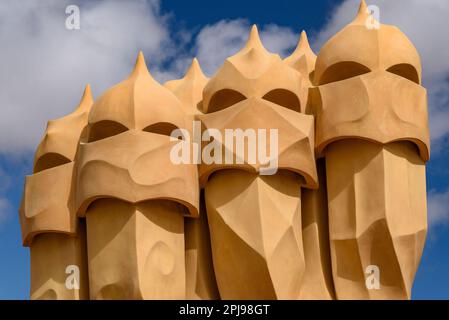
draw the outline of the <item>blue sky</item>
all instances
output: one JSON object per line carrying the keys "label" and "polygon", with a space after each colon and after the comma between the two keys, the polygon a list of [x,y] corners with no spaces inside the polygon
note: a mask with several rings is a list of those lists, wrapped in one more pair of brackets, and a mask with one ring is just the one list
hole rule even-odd
{"label": "blue sky", "polygon": [[[44,130],[47,120],[60,117],[69,112],[76,106],[86,82],[90,82],[96,98],[108,87],[122,80],[131,69],[138,50],[143,49],[152,73],[160,82],[182,76],[193,57],[197,56],[204,70],[211,75],[227,56],[237,52],[245,40],[251,24],[256,23],[261,31],[262,40],[267,48],[284,56],[293,50],[301,30],[306,29],[316,53],[329,37],[352,19],[359,5],[356,0],[335,1],[325,0],[307,1],[263,0],[253,1],[232,0],[222,1],[190,1],[168,0],[160,2],[152,0],[119,2],[115,1],[19,1],[3,0],[0,4],[0,43],[8,44],[0,52],[0,172],[0,299],[27,299],[29,292],[29,250],[22,247],[17,211],[21,197],[24,175],[31,172],[33,152]],[[446,164],[449,127],[449,46],[447,42],[449,2],[445,0],[380,0],[367,3],[379,5],[381,23],[397,24],[414,42],[423,57],[424,82],[429,92],[430,121],[432,137],[432,158],[427,167],[427,179],[430,226],[426,246],[413,291],[413,299],[449,299],[449,253],[447,249],[449,242],[449,168]],[[65,30],[65,7],[69,4],[78,4],[81,11],[81,28],[78,32]]]}

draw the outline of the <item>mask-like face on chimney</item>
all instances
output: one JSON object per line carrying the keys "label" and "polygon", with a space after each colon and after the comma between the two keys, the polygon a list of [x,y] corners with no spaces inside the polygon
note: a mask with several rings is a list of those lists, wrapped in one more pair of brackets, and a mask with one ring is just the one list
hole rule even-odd
{"label": "mask-like face on chimney", "polygon": [[[300,73],[291,67],[277,55],[267,52],[258,37],[257,30],[254,26],[247,44],[240,52],[228,59],[203,90],[203,115],[198,116],[204,128],[203,136],[208,133],[215,138],[215,142],[222,151],[218,162],[207,163],[203,160],[199,167],[200,181],[205,187],[205,197],[215,271],[220,294],[223,299],[275,299],[290,299],[298,297],[305,268],[301,224],[301,187],[312,188],[318,186],[314,155],[314,118],[303,113],[303,93],[306,86]],[[264,170],[272,164],[265,162],[261,154],[277,161],[277,171],[268,173]],[[245,138],[239,149],[237,145],[242,136],[236,132],[244,132]],[[256,141],[257,148],[250,148],[250,140]],[[277,132],[277,137],[267,136],[273,131]],[[208,150],[209,142],[203,146],[203,151]],[[233,145],[228,144],[233,139]],[[282,269],[290,271],[285,273]]]}
{"label": "mask-like face on chimney", "polygon": [[[379,24],[376,29],[366,3],[362,1],[357,17],[324,45],[318,55],[315,67],[314,83],[317,87],[311,89],[311,98],[316,118],[316,138],[317,154],[324,156],[326,168],[326,186],[328,203],[329,239],[335,292],[338,299],[398,299],[410,298],[412,284],[424,246],[427,227],[425,180],[425,162],[429,157],[429,137],[427,115],[426,91],[421,85],[421,64],[416,50],[404,34],[396,27]],[[367,274],[379,271],[377,290],[367,284]],[[372,268],[378,271],[367,271]]]}
{"label": "mask-like face on chimney", "polygon": [[413,45],[401,31],[395,27],[381,24],[378,29],[368,29],[365,24],[368,14],[361,11],[356,19],[325,44],[318,55],[315,71],[315,84],[319,88],[311,89],[317,118],[317,150],[320,154],[328,144],[338,139],[360,136],[366,139],[385,143],[401,140],[405,137],[417,145],[421,156],[426,161],[429,157],[429,142],[427,118],[427,100],[426,91],[421,85],[421,67],[419,55]]}
{"label": "mask-like face on chimney", "polygon": [[[64,117],[48,122],[46,131],[36,151],[32,175],[26,177],[23,199],[20,210],[20,218],[24,245],[30,247],[31,278],[30,289],[31,299],[73,299],[86,298],[88,294],[85,245],[85,224],[77,219],[74,206],[75,186],[75,180],[74,175],[77,152],[80,138],[84,135],[89,111],[93,101],[89,86],[87,86],[78,108],[72,113]],[[81,278],[80,287],[74,290],[69,290],[66,285],[66,268],[70,265],[76,265]]]}
{"label": "mask-like face on chimney", "polygon": [[[224,64],[206,86],[203,93],[203,111],[205,115],[197,116],[202,122],[205,129],[218,129],[224,138],[226,129],[237,130],[252,130],[265,129],[268,134],[273,129],[278,130],[277,150],[276,159],[279,168],[294,171],[303,177],[305,184],[312,187],[316,186],[316,174],[313,157],[313,118],[302,114],[303,109],[304,91],[306,84],[300,74],[281,59],[278,55],[269,53],[263,46],[258,36],[257,29],[253,27],[248,42],[240,52],[226,60]],[[223,165],[226,161],[221,164],[201,164],[200,169],[200,181],[204,184],[211,173],[222,168],[236,168],[252,172],[260,172],[262,168],[266,166],[257,159],[255,163],[250,163],[248,154],[242,155],[244,164],[236,164],[236,151],[234,145],[234,164]],[[272,141],[267,136],[266,141],[266,155],[272,148]],[[223,142],[224,151],[226,147]]]}
{"label": "mask-like face on chimney", "polygon": [[75,187],[73,173],[74,175],[75,158],[81,136],[85,133],[87,122],[88,113],[93,102],[89,86],[87,86],[78,108],[72,113],[62,118],[54,120],[48,122],[46,131],[36,151],[32,175],[26,177],[25,189],[21,209],[21,219],[23,240],[25,245],[31,245],[34,236],[41,233],[52,232],[75,234],[77,225],[74,204]]}
{"label": "mask-like face on chimney", "polygon": [[90,113],[87,133],[80,145],[77,160],[77,178],[76,205],[78,216],[86,216],[89,271],[89,287],[91,299],[170,299],[185,297],[184,228],[184,216],[197,217],[199,210],[199,193],[197,168],[195,164],[175,164],[170,157],[172,148],[180,142],[171,138],[172,130],[185,128],[185,114],[178,99],[168,90],[155,81],[148,72],[143,56],[140,52],[134,71],[126,80],[113,87],[96,100]]}
{"label": "mask-like face on chimney", "polygon": [[76,202],[79,214],[83,215],[90,203],[101,198],[115,198],[132,203],[136,203],[154,199],[170,199],[184,206],[186,215],[197,215],[198,192],[194,187],[197,183],[197,173],[195,165],[174,165],[170,159],[170,149],[178,142],[169,140],[173,130],[185,127],[184,115],[178,100],[174,95],[155,81],[150,75],[144,63],[143,58],[139,58],[133,72],[129,78],[110,89],[94,103],[89,118],[88,132],[85,141],[81,143],[78,161],[78,174]]}

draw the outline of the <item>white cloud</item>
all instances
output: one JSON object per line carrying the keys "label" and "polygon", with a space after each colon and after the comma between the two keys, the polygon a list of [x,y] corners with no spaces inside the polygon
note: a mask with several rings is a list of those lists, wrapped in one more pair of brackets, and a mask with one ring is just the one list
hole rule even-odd
{"label": "white cloud", "polygon": [[427,203],[428,207],[428,219],[429,227],[431,227],[442,224],[446,224],[449,220],[449,190],[445,192],[440,193],[432,189],[428,194],[428,199]]}
{"label": "white cloud", "polygon": [[8,189],[11,185],[11,178],[0,166],[0,193],[3,192]]}
{"label": "white cloud", "polygon": [[[449,0],[374,0],[366,2],[370,5],[377,5],[380,10],[380,23],[393,24],[399,27],[411,40],[417,48],[421,56],[423,68],[424,85],[429,88],[430,129],[433,144],[438,145],[449,132],[449,85],[447,81],[449,77],[449,44],[447,40],[449,9]],[[321,47],[326,41],[354,18],[358,8],[359,0],[346,0],[340,5],[335,7],[326,25],[313,40],[315,49]]]}
{"label": "white cloud", "polygon": [[[159,11],[159,0],[145,0],[123,1],[117,0],[88,2],[79,0],[43,1],[26,0],[22,1],[5,0],[0,3],[0,43],[4,44],[0,52],[0,103],[0,153],[21,153],[34,150],[43,133],[47,121],[60,117],[72,111],[79,101],[85,84],[91,83],[95,96],[100,95],[104,90],[125,78],[131,69],[138,50],[143,50],[152,74],[161,82],[180,76],[184,73],[193,56],[197,56],[207,73],[212,74],[226,57],[238,51],[248,36],[250,25],[246,20],[223,21],[204,27],[194,40],[189,30],[177,30],[175,34],[169,28],[169,18]],[[291,29],[268,25],[261,30],[261,36],[268,49],[283,54],[296,44],[297,38]],[[72,31],[65,28],[66,13],[65,9],[68,4],[79,4],[82,29]]]}
{"label": "white cloud", "polygon": [[[195,49],[197,57],[202,67],[206,74],[211,75],[219,68],[226,58],[238,52],[244,45],[248,37],[251,25],[246,19],[238,19],[236,20],[222,20],[212,25],[208,25],[201,29],[196,38]],[[269,24],[260,29],[260,37],[266,49],[284,56],[297,44],[298,36],[290,28],[282,27],[273,24]]]}
{"label": "white cloud", "polygon": [[165,17],[160,14],[158,1],[100,1],[80,3],[81,29],[72,31],[65,28],[65,7],[78,1],[21,1],[7,0],[0,2],[0,42],[2,46],[0,53],[0,104],[0,152],[21,152],[35,148],[49,119],[57,118],[70,112],[78,103],[84,86],[87,82],[91,83],[95,94],[99,94],[108,87],[123,79],[130,72],[139,48],[143,50],[151,63],[161,63],[175,53],[171,43]]}
{"label": "white cloud", "polygon": [[12,206],[7,198],[3,197],[0,197],[0,225],[8,219],[11,215]]}
{"label": "white cloud", "polygon": [[17,191],[21,192],[23,189],[25,175],[30,173],[30,170],[33,159],[33,154],[30,152],[25,152],[20,154],[17,153],[6,156],[0,155],[0,231],[3,224],[7,222],[11,218],[17,214],[17,211],[20,204],[18,200],[14,200],[11,198]]}
{"label": "white cloud", "polygon": [[[197,56],[206,73],[211,76],[227,56],[234,54],[242,47],[248,35],[250,24],[245,19],[225,20],[203,27],[194,40],[189,30],[181,30],[176,34],[170,31],[167,17],[159,11],[159,0],[109,1],[84,2],[69,0],[47,2],[3,0],[0,4],[0,41],[4,44],[0,53],[0,102],[0,153],[28,151],[34,149],[42,134],[47,120],[67,114],[76,106],[86,82],[92,83],[94,93],[98,95],[110,86],[121,80],[130,72],[136,53],[140,48],[144,51],[153,74],[160,82],[179,76],[184,72],[192,57]],[[449,2],[444,0],[376,0],[369,3],[379,5],[381,22],[394,24],[400,27],[416,45],[422,56],[425,84],[429,89],[429,101],[432,141],[437,143],[449,134],[449,85],[446,81],[449,77],[449,42],[445,41]],[[335,7],[326,26],[318,33],[313,42],[315,48],[319,48],[325,41],[353,18],[357,9],[359,0],[347,0]],[[290,29],[271,24],[261,28],[261,37],[267,49],[285,56],[296,44],[297,34]],[[65,28],[65,6],[79,2],[81,11],[81,30],[71,32]],[[193,50],[187,50],[189,40],[193,43]]]}
{"label": "white cloud", "polygon": [[[237,52],[247,39],[250,24],[246,19],[225,20],[203,27],[194,39],[190,30],[179,30],[175,35],[169,28],[168,17],[159,11],[159,0],[145,0],[123,1],[118,0],[87,2],[68,0],[48,2],[3,0],[0,4],[0,43],[5,44],[0,52],[0,103],[0,153],[20,152],[33,150],[42,135],[46,121],[65,115],[75,107],[87,82],[91,83],[96,96],[112,85],[123,79],[129,73],[138,50],[143,49],[152,73],[161,82],[183,75],[193,56],[197,56],[206,74],[212,75],[227,57]],[[430,120],[433,149],[439,151],[441,143],[449,133],[449,81],[449,42],[445,41],[449,14],[449,1],[441,0],[374,0],[369,3],[380,6],[380,22],[398,25],[411,39],[423,57],[424,83],[429,89]],[[313,46],[318,49],[327,39],[353,19],[360,0],[347,0],[334,8],[326,25],[313,39]],[[267,49],[285,56],[297,43],[297,34],[290,29],[271,24],[260,28],[261,37]],[[81,10],[81,30],[71,32],[65,28],[66,6],[78,2]],[[187,49],[193,43],[193,49]]]}

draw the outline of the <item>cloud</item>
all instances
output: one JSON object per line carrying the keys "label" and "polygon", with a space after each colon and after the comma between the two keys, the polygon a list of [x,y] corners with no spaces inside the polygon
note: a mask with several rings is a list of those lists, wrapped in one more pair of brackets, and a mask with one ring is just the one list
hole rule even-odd
{"label": "cloud", "polygon": [[[158,1],[105,1],[85,2],[69,0],[57,1],[21,1],[8,0],[0,2],[0,40],[3,45],[0,54],[0,102],[0,153],[29,150],[35,148],[49,119],[60,117],[72,111],[79,101],[85,84],[90,81],[95,94],[99,94],[110,86],[122,80],[130,71],[138,50],[143,49],[150,63],[161,64],[174,53],[175,49],[170,39],[166,16],[160,14]],[[81,25],[80,30],[68,30],[65,26],[66,15],[65,9],[68,4],[78,4],[80,9]]]}
{"label": "cloud", "polygon": [[[235,54],[243,47],[248,37],[251,25],[246,19],[238,19],[236,20],[223,20],[211,25],[204,26],[196,37],[195,50],[197,56],[205,73],[211,76],[218,68],[226,58]],[[297,43],[298,39],[298,35],[289,28],[279,26],[272,24],[263,26],[259,31],[261,39],[265,47],[270,51],[285,56]]]}
{"label": "cloud", "polygon": [[[58,118],[71,112],[78,103],[86,82],[91,83],[95,97],[126,77],[131,70],[138,50],[143,50],[152,75],[161,82],[182,76],[194,55],[198,57],[206,72],[212,74],[226,57],[238,51],[246,40],[251,25],[245,20],[221,21],[216,24],[205,26],[194,39],[191,30],[169,30],[171,16],[161,13],[158,0],[145,0],[124,1],[116,0],[91,2],[79,0],[43,1],[26,0],[22,1],[5,0],[0,3],[0,43],[5,44],[0,52],[0,103],[0,153],[22,153],[34,150],[42,135],[48,120]],[[261,31],[261,37],[268,49],[285,55],[288,50],[296,44],[297,36],[292,30],[274,25],[265,25]],[[67,30],[64,23],[68,16],[65,12],[66,7],[73,4],[80,6],[81,30]]]}
{"label": "cloud", "polygon": [[11,178],[0,166],[0,193],[4,192],[5,191],[10,188],[11,184]]}
{"label": "cloud", "polygon": [[11,216],[12,206],[8,199],[3,197],[0,197],[0,226]]}
{"label": "cloud", "polygon": [[11,216],[12,208],[12,206],[6,195],[6,192],[10,189],[12,182],[12,177],[8,175],[6,171],[1,167],[0,168],[0,226]]}
{"label": "cloud", "polygon": [[[423,77],[424,85],[428,87],[431,137],[434,144],[442,142],[449,132],[449,75],[449,44],[447,40],[447,30],[449,11],[449,1],[441,0],[394,0],[373,0],[368,2],[369,5],[377,5],[380,10],[380,22],[386,24],[393,24],[400,28],[411,40],[417,48],[421,56],[423,68]],[[334,8],[325,26],[315,37],[312,42],[315,48],[319,48],[333,35],[353,19],[357,11],[359,0],[347,0]]]}
{"label": "cloud", "polygon": [[[205,26],[196,34],[190,30],[170,30],[169,25],[172,17],[160,11],[159,0],[103,1],[62,0],[49,2],[3,0],[0,4],[0,42],[5,44],[0,52],[0,103],[0,153],[25,152],[33,151],[43,133],[47,121],[67,114],[76,106],[86,82],[91,83],[96,97],[109,87],[125,78],[131,69],[138,49],[144,51],[152,74],[161,82],[179,77],[184,73],[192,58],[197,56],[206,74],[212,75],[227,57],[237,52],[247,39],[250,23],[247,19],[225,20]],[[380,6],[380,22],[397,25],[409,36],[421,53],[424,73],[424,83],[429,89],[430,124],[434,155],[449,137],[449,45],[446,39],[446,18],[449,14],[449,2],[441,0],[374,0],[369,3]],[[345,0],[332,10],[326,25],[312,40],[313,47],[318,48],[353,18],[357,9],[359,0]],[[296,44],[298,35],[289,28],[270,24],[260,27],[261,38],[268,50],[286,56]],[[65,28],[66,13],[65,9],[68,4],[79,4],[81,16],[81,30],[71,31]]]}
{"label": "cloud", "polygon": [[[206,73],[211,76],[227,57],[237,52],[244,45],[250,26],[249,21],[244,19],[225,20],[203,27],[194,39],[190,30],[179,30],[175,33],[169,29],[170,16],[160,12],[159,0],[109,1],[97,1],[93,2],[66,0],[50,2],[4,0],[0,4],[0,41],[5,44],[0,53],[0,81],[3,85],[0,89],[0,153],[20,152],[33,150],[40,138],[48,120],[65,115],[76,106],[86,82],[90,82],[97,96],[110,86],[122,80],[129,73],[138,50],[144,50],[152,73],[158,80],[163,81],[182,76],[193,57],[197,56]],[[408,35],[421,53],[424,73],[424,83],[429,89],[430,118],[432,141],[434,145],[446,140],[449,133],[449,58],[449,42],[445,41],[449,2],[440,0],[376,0],[369,2],[380,7],[380,20],[384,23],[395,24]],[[314,48],[318,48],[353,18],[357,9],[359,0],[347,0],[333,9],[326,25],[312,40]],[[297,34],[289,28],[271,24],[261,27],[261,37],[267,49],[285,56],[297,43]],[[65,9],[68,4],[79,4],[81,16],[81,29],[73,31],[65,29],[66,14]]]}
{"label": "cloud", "polygon": [[449,200],[449,190],[445,192],[438,192],[432,189],[428,194],[428,199],[427,203],[428,207],[428,219],[429,227],[433,227],[437,225],[446,224],[449,220],[449,206],[448,208]]}

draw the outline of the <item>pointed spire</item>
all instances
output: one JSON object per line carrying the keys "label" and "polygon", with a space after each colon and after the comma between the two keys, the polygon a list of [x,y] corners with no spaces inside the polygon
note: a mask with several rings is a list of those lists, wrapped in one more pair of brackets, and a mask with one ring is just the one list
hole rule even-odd
{"label": "pointed spire", "polygon": [[288,57],[284,59],[285,62],[305,76],[308,76],[310,72],[312,72],[314,68],[316,59],[316,55],[311,48],[305,31],[301,31],[300,39],[296,48],[292,54]]}
{"label": "pointed spire", "polygon": [[268,66],[272,63],[273,59],[279,59],[279,56],[271,53],[266,50],[261,41],[256,25],[253,25],[250,32],[248,39],[245,45],[238,53],[233,56],[228,58],[226,61],[229,62],[243,74],[249,77],[257,77],[256,75],[263,73]]}
{"label": "pointed spire", "polygon": [[252,25],[248,39],[244,47],[241,51],[241,52],[245,52],[252,49],[263,49],[265,52],[266,50],[260,38],[257,26],[255,24],[253,25]]}
{"label": "pointed spire", "polygon": [[292,56],[299,56],[308,53],[313,53],[314,55],[313,51],[310,46],[306,32],[304,30],[301,32],[300,39],[296,48],[292,54]]}
{"label": "pointed spire", "polygon": [[304,29],[301,33],[300,38],[300,40],[298,44],[298,48],[310,48],[310,46],[307,35]]}
{"label": "pointed spire", "polygon": [[84,112],[89,110],[94,101],[93,98],[91,91],[91,87],[88,83],[85,87],[82,97],[78,106],[75,111],[78,112]]}
{"label": "pointed spire", "polygon": [[196,57],[194,57],[184,77],[186,79],[194,79],[198,77],[203,78],[207,78],[203,72],[199,63]]}
{"label": "pointed spire", "polygon": [[205,86],[209,79],[207,77],[203,72],[197,59],[198,58],[194,58],[191,63],[184,77],[180,79],[168,81],[163,85],[174,93],[182,103],[183,108],[185,113],[191,115],[200,113],[198,108],[198,104],[202,99],[202,93]]}
{"label": "pointed spire", "polygon": [[86,97],[92,97],[91,88],[91,87],[89,83],[87,83],[84,90],[83,95],[83,100]]}
{"label": "pointed spire", "polygon": [[[376,25],[380,26],[381,25],[376,19],[373,15],[366,3],[365,0],[361,0],[358,11],[357,15],[351,24],[357,24],[372,25]],[[378,29],[378,27],[374,28],[368,28],[371,29]]]}
{"label": "pointed spire", "polygon": [[359,8],[358,12],[359,14],[368,13],[368,7],[365,0],[361,0],[360,5],[359,3]]}
{"label": "pointed spire", "polygon": [[367,4],[366,4],[365,0],[361,0],[358,11],[357,15],[353,21],[352,24],[366,24],[366,23],[368,20],[368,18],[373,19],[371,12],[368,8]]}
{"label": "pointed spire", "polygon": [[144,55],[142,51],[139,51],[138,56],[137,56],[134,68],[131,74],[130,73],[130,78],[132,77],[136,77],[140,75],[146,75],[151,77],[152,79],[150,72],[149,72],[146,64]]}

